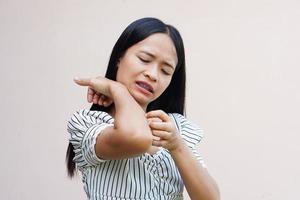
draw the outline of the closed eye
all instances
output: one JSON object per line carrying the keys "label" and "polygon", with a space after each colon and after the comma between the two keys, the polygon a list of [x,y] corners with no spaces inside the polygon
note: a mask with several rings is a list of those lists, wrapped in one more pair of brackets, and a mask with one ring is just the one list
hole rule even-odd
{"label": "closed eye", "polygon": [[167,70],[162,69],[162,72],[166,75],[172,75],[166,71]]}
{"label": "closed eye", "polygon": [[142,62],[147,63],[152,62],[149,60],[147,60],[140,57],[138,57]]}

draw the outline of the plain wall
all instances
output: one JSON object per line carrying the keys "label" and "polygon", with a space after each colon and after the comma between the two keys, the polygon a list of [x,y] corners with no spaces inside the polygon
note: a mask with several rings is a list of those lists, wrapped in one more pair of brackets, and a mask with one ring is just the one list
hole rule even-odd
{"label": "plain wall", "polygon": [[246,0],[224,1],[220,0],[178,1],[171,0],[157,1],[121,0],[117,1],[51,0],[0,0],[0,43],[1,131],[0,198],[4,200],[65,199],[79,200],[86,199],[80,177],[71,180],[67,178],[64,160],[68,135],[66,128],[66,122],[75,110],[89,107],[85,97],[87,89],[76,86],[72,81],[73,76],[91,77],[104,74],[110,53],[113,45],[125,27],[134,20],[146,16],[157,17],[177,27],[181,33],[185,42],[187,66],[187,118],[201,125],[205,132],[205,136],[199,148],[206,162],[209,171],[219,184],[223,200],[275,200],[300,199],[299,189],[300,181],[300,146],[299,142],[300,84],[299,76],[300,58],[300,2],[289,0]]}

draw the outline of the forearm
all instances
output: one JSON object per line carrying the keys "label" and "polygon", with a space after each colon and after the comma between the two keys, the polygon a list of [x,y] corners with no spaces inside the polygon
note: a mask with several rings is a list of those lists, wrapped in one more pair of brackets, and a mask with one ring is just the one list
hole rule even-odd
{"label": "forearm", "polygon": [[74,78],[74,80],[78,85],[85,86],[89,86],[92,90],[92,94],[99,93],[111,99],[114,103],[114,118],[115,120],[113,126],[107,127],[99,133],[96,139],[95,149],[97,156],[106,159],[112,159],[133,157],[134,156],[139,155],[145,152],[150,148],[152,141],[152,135],[146,119],[144,111],[130,94],[125,86],[120,83],[101,77],[99,77],[90,79]]}
{"label": "forearm", "polygon": [[174,150],[170,152],[174,160],[179,171],[191,200],[197,200],[201,199],[206,200],[219,200],[220,196],[218,188],[215,182],[204,167],[203,167],[195,157],[192,152],[186,144],[182,140],[179,147]]}
{"label": "forearm", "polygon": [[130,94],[126,87],[119,84],[111,85],[111,91],[112,97],[114,101],[115,109],[114,123],[115,129],[120,130],[119,133],[133,134],[138,137],[151,141],[152,137],[151,131],[148,125],[144,110],[142,108],[135,100]]}

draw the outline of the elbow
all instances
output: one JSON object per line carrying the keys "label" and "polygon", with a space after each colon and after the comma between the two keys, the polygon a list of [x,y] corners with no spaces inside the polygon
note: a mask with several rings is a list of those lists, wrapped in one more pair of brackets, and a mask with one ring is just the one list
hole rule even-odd
{"label": "elbow", "polygon": [[132,139],[130,139],[135,148],[142,153],[144,153],[151,147],[152,143],[152,133],[150,129],[144,129],[141,131],[142,130],[137,130],[133,132],[132,131],[131,138]]}
{"label": "elbow", "polygon": [[139,155],[145,153],[151,147],[152,143],[152,135],[150,130],[148,131],[147,131],[143,130],[145,131],[123,131],[119,134],[118,135],[115,141],[116,142],[115,145],[120,147],[121,146],[126,147],[123,149],[127,149],[127,152],[134,155]]}
{"label": "elbow", "polygon": [[211,195],[211,198],[209,199],[214,200],[220,200],[221,199],[220,194],[219,192],[214,193],[216,194]]}
{"label": "elbow", "polygon": [[132,135],[130,140],[131,140],[130,144],[133,145],[134,149],[138,152],[137,153],[143,154],[144,153],[151,147],[152,143],[152,138],[150,134],[150,136],[143,134],[144,135],[140,134],[135,134],[133,135]]}

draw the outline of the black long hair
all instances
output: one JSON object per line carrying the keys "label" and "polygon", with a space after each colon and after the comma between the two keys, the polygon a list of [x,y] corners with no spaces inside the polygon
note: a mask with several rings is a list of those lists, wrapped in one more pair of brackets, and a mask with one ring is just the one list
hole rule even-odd
{"label": "black long hair", "polygon": [[[117,41],[113,48],[108,65],[105,77],[112,80],[116,80],[117,70],[117,65],[120,59],[125,53],[127,49],[139,42],[156,33],[166,33],[171,39],[175,47],[178,61],[170,83],[164,92],[156,99],[147,106],[147,111],[160,109],[167,113],[178,113],[184,115],[185,113],[186,76],[185,65],[185,54],[183,41],[177,29],[171,25],[166,24],[159,19],[147,17],[147,18],[138,19],[130,24],[123,32]],[[75,155],[73,147],[71,143],[69,143],[66,156],[66,160],[69,176],[73,177],[76,167],[73,159]],[[97,104],[93,104],[90,109],[91,110],[108,112],[112,108],[113,104],[107,107],[101,106]]]}

